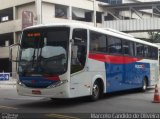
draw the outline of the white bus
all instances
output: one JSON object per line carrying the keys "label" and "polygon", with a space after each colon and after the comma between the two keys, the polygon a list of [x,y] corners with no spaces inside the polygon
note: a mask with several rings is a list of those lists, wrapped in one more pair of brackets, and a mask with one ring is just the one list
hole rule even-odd
{"label": "white bus", "polygon": [[140,40],[133,37],[124,33],[109,29],[105,29],[97,28],[86,25],[70,23],[62,24],[39,25],[27,28],[23,30],[21,39],[20,44],[10,46],[10,51],[11,59],[13,62],[12,54],[12,50],[15,46],[19,46],[18,55],[16,60],[17,64],[17,70],[19,77],[17,81],[17,90],[20,95],[33,96],[40,96],[54,98],[72,98],[84,96],[90,96],[92,100],[96,100],[102,96],[105,93],[118,91],[139,88],[141,88],[144,92],[148,86],[154,86],[158,81],[159,69],[159,65],[158,46],[151,43]]}

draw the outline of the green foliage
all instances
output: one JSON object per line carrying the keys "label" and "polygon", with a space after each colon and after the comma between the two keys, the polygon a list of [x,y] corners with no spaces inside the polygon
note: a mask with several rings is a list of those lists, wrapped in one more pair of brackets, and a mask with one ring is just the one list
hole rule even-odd
{"label": "green foliage", "polygon": [[150,36],[150,38],[146,40],[149,42],[154,43],[160,43],[160,32],[159,31],[157,32],[148,32],[148,33]]}

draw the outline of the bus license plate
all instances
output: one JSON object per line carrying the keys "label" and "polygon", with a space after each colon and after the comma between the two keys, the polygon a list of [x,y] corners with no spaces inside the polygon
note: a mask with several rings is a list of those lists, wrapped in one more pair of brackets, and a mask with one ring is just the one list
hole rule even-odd
{"label": "bus license plate", "polygon": [[41,91],[39,90],[32,90],[32,94],[39,95],[41,95]]}

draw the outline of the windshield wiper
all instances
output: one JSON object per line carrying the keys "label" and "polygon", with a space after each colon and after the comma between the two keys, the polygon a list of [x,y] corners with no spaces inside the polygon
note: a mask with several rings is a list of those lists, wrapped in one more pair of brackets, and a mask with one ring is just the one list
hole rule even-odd
{"label": "windshield wiper", "polygon": [[35,51],[36,49],[34,47],[34,51],[32,57],[32,67],[33,67],[35,59],[36,55],[35,57]]}

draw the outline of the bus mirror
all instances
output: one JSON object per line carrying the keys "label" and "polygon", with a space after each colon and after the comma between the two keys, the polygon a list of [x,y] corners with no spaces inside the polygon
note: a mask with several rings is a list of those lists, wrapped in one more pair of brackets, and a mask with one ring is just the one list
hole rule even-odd
{"label": "bus mirror", "polygon": [[20,49],[20,44],[14,44],[10,46],[9,47],[9,60],[13,62],[18,62],[17,58],[18,52],[19,47]]}
{"label": "bus mirror", "polygon": [[71,44],[74,45],[74,40],[72,39],[70,39]]}

